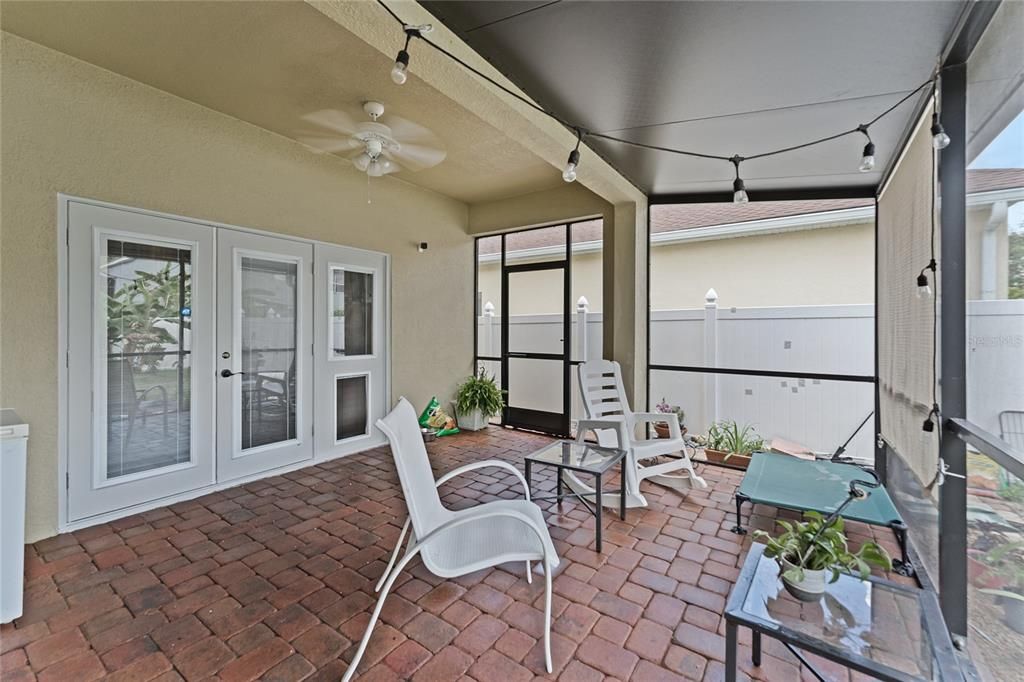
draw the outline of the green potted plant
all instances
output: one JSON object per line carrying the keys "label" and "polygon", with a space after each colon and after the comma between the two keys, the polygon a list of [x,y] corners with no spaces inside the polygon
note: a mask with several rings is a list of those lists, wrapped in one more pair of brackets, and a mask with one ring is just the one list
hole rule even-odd
{"label": "green potted plant", "polygon": [[477,373],[464,381],[458,388],[455,401],[458,424],[461,429],[473,431],[480,430],[487,426],[490,418],[500,413],[505,405],[501,389],[497,386],[494,376],[488,375],[481,366]]}
{"label": "green potted plant", "polygon": [[998,545],[983,556],[982,561],[989,568],[989,572],[996,575],[1005,583],[1001,589],[988,588],[979,590],[994,597],[1004,608],[1004,621],[1008,627],[1019,633],[1024,634],[1024,542],[1019,541]]}
{"label": "green potted plant", "polygon": [[764,449],[765,445],[764,440],[754,429],[751,425],[739,426],[735,420],[725,420],[714,423],[710,426],[706,437],[704,453],[708,461],[743,469],[747,469],[753,453]]}
{"label": "green potted plant", "polygon": [[754,531],[754,539],[764,539],[767,545],[765,555],[778,561],[784,586],[793,596],[802,601],[816,601],[825,592],[826,584],[837,581],[842,571],[858,575],[863,579],[869,575],[871,564],[888,571],[892,569],[891,559],[885,549],[873,542],[864,543],[856,553],[849,550],[842,517],[837,516],[829,522],[819,513],[810,511],[805,513],[803,521],[793,522],[777,520],[784,532],[775,537],[764,531]]}
{"label": "green potted plant", "polygon": [[[672,415],[678,422],[681,433],[685,436],[687,432],[684,422],[685,418],[685,412],[680,406],[668,404],[664,396],[661,401],[656,405],[655,410],[659,413],[665,414],[668,420]],[[653,427],[659,438],[668,438],[670,434],[669,422],[654,422]]]}

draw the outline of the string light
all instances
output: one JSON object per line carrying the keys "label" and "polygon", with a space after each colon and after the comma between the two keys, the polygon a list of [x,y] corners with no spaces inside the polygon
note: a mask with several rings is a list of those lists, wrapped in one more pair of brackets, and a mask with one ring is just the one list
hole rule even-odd
{"label": "string light", "polygon": [[938,403],[933,403],[933,405],[922,425],[922,431],[929,433],[933,432],[935,427],[935,421],[938,421],[939,415],[940,413]]}
{"label": "string light", "polygon": [[875,166],[875,146],[868,131],[868,126],[863,124],[858,127],[858,131],[862,132],[867,139],[867,142],[862,153],[862,159],[858,169],[861,172],[869,172],[873,170]]}
{"label": "string light", "polygon": [[570,152],[565,169],[562,175],[564,181],[568,183],[574,182],[577,178],[577,169],[579,165],[580,157],[579,147],[582,141],[583,133],[582,129],[576,128],[577,140],[575,148]]}
{"label": "string light", "polygon": [[933,291],[930,285],[929,277],[926,273],[930,270],[934,273],[937,269],[937,262],[933,257],[926,266],[921,271],[917,278],[917,297],[923,299],[928,298],[932,296]]}
{"label": "string light", "polygon": [[391,78],[395,84],[402,85],[407,81],[408,75],[408,69],[410,58],[408,51],[409,45],[412,38],[423,38],[422,33],[431,31],[431,25],[415,26],[406,26],[403,24],[406,36],[405,45],[398,53],[393,67],[391,71]]}
{"label": "string light", "polygon": [[735,155],[729,159],[733,163],[735,170],[735,178],[733,184],[733,203],[747,203],[749,198],[745,189],[745,185],[739,173],[739,168],[740,164],[744,159],[740,155]]}
{"label": "string light", "polygon": [[950,143],[951,139],[945,131],[940,121],[938,112],[937,111],[932,114],[932,121],[931,132],[933,139],[933,145],[936,150],[941,150],[947,147]]}
{"label": "string light", "polygon": [[[869,172],[875,168],[875,146],[867,132],[868,127],[878,122],[930,85],[933,97],[937,88],[937,76],[933,76],[912,90],[869,122],[847,130],[799,144],[744,157],[731,157],[647,144],[602,133],[588,132],[586,136],[639,148],[676,154],[690,157],[734,163],[737,172],[733,185],[733,199],[737,204],[749,201],[743,180],[739,176],[737,158],[741,161],[763,158],[791,152],[822,144],[859,132],[868,137],[868,141],[864,148],[859,168],[860,172]],[[431,30],[431,26],[409,26],[382,0],[376,1],[402,27],[406,35],[405,47],[398,53],[391,74],[393,81],[400,85],[407,81],[409,61],[408,47],[412,38],[417,38],[435,50],[518,101],[577,133],[577,145],[570,154],[562,178],[567,182],[575,182],[579,163],[580,128],[474,67],[445,48],[423,35]],[[931,130],[935,149],[943,149],[951,143],[938,118],[934,113]]]}

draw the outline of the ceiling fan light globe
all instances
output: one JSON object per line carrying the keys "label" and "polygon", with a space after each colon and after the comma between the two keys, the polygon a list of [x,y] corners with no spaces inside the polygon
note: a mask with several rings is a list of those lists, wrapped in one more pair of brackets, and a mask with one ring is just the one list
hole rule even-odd
{"label": "ceiling fan light globe", "polygon": [[357,169],[365,173],[373,160],[366,152],[363,152],[353,159],[353,163]]}
{"label": "ceiling fan light globe", "polygon": [[391,171],[391,162],[385,159],[373,159],[369,164],[365,172],[371,177],[380,177]]}

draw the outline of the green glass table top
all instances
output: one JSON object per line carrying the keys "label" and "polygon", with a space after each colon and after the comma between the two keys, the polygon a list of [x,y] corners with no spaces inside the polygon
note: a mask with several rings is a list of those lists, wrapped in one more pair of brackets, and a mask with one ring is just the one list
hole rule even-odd
{"label": "green glass table top", "polygon": [[[760,452],[754,454],[737,494],[757,503],[802,511],[815,510],[828,515],[847,499],[850,481],[855,479],[872,481],[872,476],[855,465],[824,460],[806,460],[778,453]],[[844,518],[882,526],[902,523],[902,518],[884,488],[866,489],[869,494],[866,499],[853,501],[841,514]]]}
{"label": "green glass table top", "polygon": [[934,651],[929,629],[925,624],[928,619],[922,591],[879,580],[863,580],[843,573],[837,582],[827,585],[825,594],[816,602],[800,602],[786,591],[780,578],[778,563],[757,551],[749,559],[757,563],[738,612],[729,614],[741,622],[752,620],[769,629],[785,633],[789,638],[807,642],[809,650],[819,650],[823,647],[862,659],[870,664],[922,679],[933,679]]}

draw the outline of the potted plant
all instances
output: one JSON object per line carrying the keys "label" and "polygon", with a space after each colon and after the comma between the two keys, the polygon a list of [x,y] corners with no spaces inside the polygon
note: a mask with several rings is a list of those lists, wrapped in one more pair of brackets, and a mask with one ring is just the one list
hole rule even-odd
{"label": "potted plant", "polygon": [[706,438],[704,453],[708,461],[726,465],[742,469],[746,469],[754,452],[764,449],[764,439],[749,425],[739,426],[734,420],[723,420],[710,425]]}
{"label": "potted plant", "polygon": [[500,413],[504,406],[504,402],[501,389],[497,385],[494,377],[487,375],[484,369],[480,367],[477,373],[469,378],[458,387],[455,402],[459,428],[473,431],[480,430],[487,426],[490,418]]}
{"label": "potted plant", "polygon": [[[684,425],[685,413],[683,409],[679,406],[668,404],[664,396],[661,401],[656,405],[656,412],[667,415],[673,415],[678,422],[682,434],[685,436],[688,431]],[[670,434],[669,422],[654,422],[653,427],[659,438],[669,438]]]}
{"label": "potted plant", "polygon": [[872,542],[864,543],[856,553],[849,550],[842,517],[837,516],[830,522],[819,513],[811,511],[805,513],[804,520],[798,522],[776,521],[786,531],[775,537],[764,531],[755,531],[753,537],[766,540],[765,555],[778,561],[783,583],[788,592],[801,601],[817,601],[826,590],[826,584],[835,582],[842,572],[854,573],[864,579],[869,575],[871,564],[888,571],[892,569],[891,559],[885,549]]}
{"label": "potted plant", "polygon": [[1006,543],[996,547],[985,554],[982,560],[989,567],[989,571],[1004,581],[1005,586],[1001,589],[986,588],[979,591],[995,597],[998,603],[1002,604],[1004,611],[1004,621],[1008,627],[1019,633],[1024,634],[1024,541]]}

